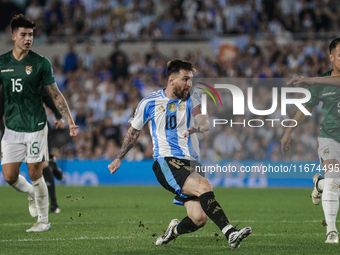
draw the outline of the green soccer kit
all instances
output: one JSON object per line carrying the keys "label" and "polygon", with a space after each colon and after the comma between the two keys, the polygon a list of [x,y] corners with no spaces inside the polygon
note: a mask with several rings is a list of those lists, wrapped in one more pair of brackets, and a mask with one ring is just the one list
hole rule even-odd
{"label": "green soccer kit", "polygon": [[19,132],[34,132],[42,130],[45,126],[47,118],[45,110],[43,106],[43,86],[53,84],[55,81],[52,67],[50,61],[46,58],[35,52],[30,50],[28,54],[20,61],[16,60],[13,56],[12,51],[9,52],[0,56],[0,83],[3,87],[5,96],[5,116],[7,128]]}
{"label": "green soccer kit", "polygon": [[[322,109],[324,115],[324,119],[320,126],[319,137],[326,138],[330,138],[340,143],[340,88],[335,86],[324,85],[320,84],[321,85],[315,85],[308,88],[311,93],[311,99],[305,104],[309,107],[315,107],[321,101],[323,102]],[[322,77],[326,77],[331,76],[332,69],[321,76]]]}

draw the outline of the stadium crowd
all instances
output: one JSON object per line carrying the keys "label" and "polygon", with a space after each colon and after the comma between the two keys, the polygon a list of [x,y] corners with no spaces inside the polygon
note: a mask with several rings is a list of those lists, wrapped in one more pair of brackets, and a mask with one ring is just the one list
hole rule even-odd
{"label": "stadium crowd", "polygon": [[168,39],[168,37],[177,35],[177,39],[190,35],[198,34],[209,39],[212,35],[233,34],[248,34],[260,36],[269,32],[276,35],[306,32],[308,33],[338,31],[340,23],[339,13],[340,9],[340,0],[334,0],[206,0],[84,0],[0,0],[0,32],[5,31],[13,14],[23,13],[28,17],[36,21],[38,28],[36,32],[36,36],[40,43],[51,43],[74,36],[80,41],[90,38],[94,43],[111,42],[115,40],[138,39]]}
{"label": "stadium crowd", "polygon": [[[152,1],[110,0],[66,0],[62,1],[38,0],[31,1],[21,0],[0,0],[0,24],[8,24],[8,13],[23,12],[38,23],[35,40],[35,44],[51,43],[61,36],[77,36],[77,41],[85,40],[83,53],[77,53],[71,43],[67,54],[61,60],[57,55],[52,61],[56,81],[68,102],[75,121],[81,133],[70,142],[62,131],[55,130],[55,147],[52,152],[57,158],[100,159],[111,159],[116,156],[128,127],[128,121],[141,98],[156,90],[163,88],[166,84],[166,64],[169,59],[180,58],[194,62],[197,70],[195,78],[289,78],[299,76],[318,76],[331,68],[328,58],[328,41],[311,38],[281,45],[273,39],[283,35],[292,39],[295,32],[320,32],[339,31],[339,21],[340,1],[296,1],[288,0],[274,1],[264,0],[194,1],[190,0],[178,1],[158,0]],[[269,159],[274,161],[281,160],[317,160],[316,141],[319,124],[323,117],[320,106],[303,126],[295,131],[291,151],[283,157],[280,152],[280,140],[285,128],[276,123],[273,128],[270,121],[260,128],[242,127],[235,125],[218,126],[203,137],[201,147],[202,159]],[[146,55],[134,54],[130,60],[119,45],[119,40],[139,38],[152,39],[163,39],[175,35],[198,34],[210,35],[219,34],[248,34],[248,44],[243,48],[238,50],[232,59],[224,59],[217,56],[205,56],[200,50],[180,55],[175,49],[170,56],[165,56],[154,43]],[[152,143],[145,126],[136,145],[125,158],[128,160],[139,160],[152,157]],[[230,94],[222,95],[223,107],[208,107],[210,118],[243,120],[232,116],[232,102]],[[258,86],[254,93],[254,104],[256,109],[269,109],[272,102],[270,89],[264,86]],[[109,42],[116,46],[108,58],[98,58],[91,52],[91,44]],[[256,38],[268,32],[272,35],[265,44],[258,44]],[[291,106],[285,119],[292,118],[296,109]],[[274,114],[265,118],[284,119],[281,115]],[[250,113],[246,112],[245,120],[255,118]],[[48,113],[49,122],[53,121],[53,113]],[[0,31],[5,31],[8,27],[0,27]]]}

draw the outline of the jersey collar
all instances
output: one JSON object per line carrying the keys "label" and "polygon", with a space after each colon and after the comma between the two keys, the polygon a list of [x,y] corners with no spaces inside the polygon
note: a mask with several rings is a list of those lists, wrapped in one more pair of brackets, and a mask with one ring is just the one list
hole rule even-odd
{"label": "jersey collar", "polygon": [[166,96],[164,92],[164,90],[167,88],[163,88],[161,91],[161,94],[162,98],[166,98]]}
{"label": "jersey collar", "polygon": [[23,59],[19,60],[15,59],[13,55],[13,49],[10,54],[11,59],[18,63],[19,63],[24,60],[28,58],[29,58],[30,54],[31,54],[31,50],[30,49],[28,53]]}

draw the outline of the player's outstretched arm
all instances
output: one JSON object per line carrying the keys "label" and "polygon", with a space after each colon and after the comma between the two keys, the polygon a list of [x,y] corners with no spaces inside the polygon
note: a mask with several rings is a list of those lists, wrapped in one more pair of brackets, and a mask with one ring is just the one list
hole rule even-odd
{"label": "player's outstretched arm", "polygon": [[198,125],[191,127],[190,126],[187,130],[187,133],[183,136],[188,138],[190,134],[197,133],[203,133],[209,130],[210,128],[210,123],[208,117],[208,115],[199,115],[194,119],[196,120]]}
{"label": "player's outstretched arm", "polygon": [[70,136],[76,136],[78,133],[78,126],[76,125],[75,124],[66,101],[64,97],[60,91],[56,83],[52,84],[48,85],[47,84],[46,89],[48,93],[52,99],[56,107],[60,113],[67,122],[69,125],[70,132]]}
{"label": "player's outstretched arm", "polygon": [[[291,148],[290,144],[291,140],[291,135],[296,128],[308,118],[308,115],[306,115],[300,110],[298,110],[293,119],[295,120],[290,123],[290,127],[287,127],[281,140],[281,150],[282,154],[285,154],[285,151],[289,151]],[[312,112],[313,108],[309,107],[304,104],[304,107],[310,112]],[[297,123],[297,124],[295,127],[294,125]]]}
{"label": "player's outstretched arm", "polygon": [[334,75],[336,76],[320,77],[299,77],[291,79],[287,82],[287,86],[291,84],[298,87],[309,88],[310,86],[317,85],[324,85],[335,86],[340,87],[340,76],[338,75]]}
{"label": "player's outstretched arm", "polygon": [[125,136],[121,150],[119,154],[113,162],[111,162],[108,166],[109,171],[110,169],[111,174],[115,173],[119,168],[122,160],[129,150],[133,147],[137,140],[139,136],[141,131],[136,129],[131,126],[128,131],[126,136]]}

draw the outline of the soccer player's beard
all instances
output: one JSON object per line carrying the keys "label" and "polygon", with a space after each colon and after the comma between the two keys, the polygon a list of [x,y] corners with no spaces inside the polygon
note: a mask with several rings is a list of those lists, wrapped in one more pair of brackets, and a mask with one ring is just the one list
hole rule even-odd
{"label": "soccer player's beard", "polygon": [[186,100],[188,96],[189,91],[185,91],[185,89],[181,89],[180,85],[179,85],[175,83],[173,90],[173,92],[177,98],[184,100]]}

